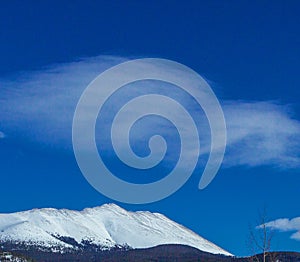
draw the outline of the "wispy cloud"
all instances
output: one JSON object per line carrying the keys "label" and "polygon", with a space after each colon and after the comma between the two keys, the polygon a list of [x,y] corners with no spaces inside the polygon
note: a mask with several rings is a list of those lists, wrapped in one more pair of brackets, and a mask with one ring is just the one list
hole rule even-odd
{"label": "wispy cloud", "polygon": [[298,217],[291,219],[285,218],[279,219],[266,223],[266,226],[272,229],[273,230],[278,230],[284,232],[290,232],[297,231],[291,235],[291,238],[296,240],[300,241],[300,217]]}
{"label": "wispy cloud", "polygon": [[8,129],[16,135],[20,134],[26,139],[47,144],[58,147],[71,148],[71,140],[72,120],[76,105],[82,93],[88,84],[100,73],[112,66],[126,60],[120,57],[104,56],[86,59],[82,59],[75,62],[53,65],[38,71],[27,72],[23,72],[8,79],[0,79],[0,84],[1,88],[0,93],[0,124]]}
{"label": "wispy cloud", "polygon": [[228,130],[228,152],[224,163],[229,166],[240,165],[254,166],[265,165],[275,165],[283,168],[296,167],[300,165],[300,122],[292,117],[291,107],[271,101],[250,102],[244,101],[225,101],[224,106],[224,110],[226,118]]}
{"label": "wispy cloud", "polygon": [[[110,56],[100,56],[92,58],[82,59],[76,62],[54,65],[39,71],[23,73],[10,79],[0,79],[1,90],[0,95],[0,125],[10,132],[14,132],[14,135],[22,134],[26,139],[69,150],[72,149],[71,135],[73,114],[77,103],[86,86],[100,73],[106,69],[128,59]],[[221,101],[226,120],[228,136],[227,147],[224,163],[225,167],[244,165],[251,167],[265,165],[274,165],[284,168],[294,168],[300,166],[300,121],[293,118],[291,107],[272,101]],[[175,91],[173,95],[189,108],[186,108],[195,115],[199,114],[198,121],[206,121],[201,111]],[[208,153],[210,138],[209,133],[206,129],[201,131],[201,139],[202,152]],[[164,125],[160,123],[153,127],[153,121],[150,127],[145,124],[142,134],[146,136],[156,128],[158,132],[165,131]],[[131,92],[124,97],[116,100],[118,105],[136,95],[140,94],[140,88],[131,88]],[[110,107],[111,112],[115,110],[115,104],[111,102]],[[176,110],[172,114],[177,115]],[[109,125],[108,121],[103,123]],[[189,132],[188,127],[185,132]]]}
{"label": "wispy cloud", "polygon": [[5,134],[1,131],[0,132],[0,139],[1,139],[5,138]]}

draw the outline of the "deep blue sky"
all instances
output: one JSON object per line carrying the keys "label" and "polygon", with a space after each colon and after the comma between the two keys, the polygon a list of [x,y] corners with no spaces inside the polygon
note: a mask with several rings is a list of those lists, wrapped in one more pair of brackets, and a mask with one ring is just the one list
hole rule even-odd
{"label": "deep blue sky", "polygon": [[[125,57],[157,57],[175,60],[192,68],[208,80],[219,98],[228,101],[275,101],[280,104],[290,106],[290,118],[299,126],[300,116],[299,92],[300,44],[300,3],[296,1],[196,1],[177,3],[173,1],[131,1],[127,4],[120,1],[8,1],[0,5],[0,80],[15,81],[22,73],[42,70],[49,65],[72,62],[84,57],[94,57],[100,55],[111,55]],[[293,168],[269,164],[234,165],[220,170],[218,176],[209,187],[200,192],[197,188],[199,178],[196,174],[178,192],[166,199],[156,203],[136,206],[117,203],[128,210],[147,210],[159,212],[188,227],[236,255],[249,254],[246,244],[249,223],[255,224],[257,210],[267,206],[270,219],[300,217],[299,202],[300,167],[294,164]],[[10,212],[40,207],[50,207],[80,209],[113,201],[101,195],[86,182],[77,165],[72,151],[59,149],[49,143],[35,142],[34,133],[30,138],[9,122],[9,117],[0,118],[0,131],[6,135],[0,142],[1,175],[0,212]],[[277,232],[274,248],[300,251],[300,241],[289,239],[291,234]],[[291,140],[300,141],[297,132],[287,138],[292,147],[299,147],[299,143],[293,144]],[[1,94],[4,89],[0,86],[0,96],[9,102],[17,93],[11,92],[9,96]],[[22,116],[11,115],[12,119],[19,118],[27,130],[35,128],[22,122]],[[253,154],[259,155],[264,153],[254,149]],[[274,143],[282,138],[275,136]]]}

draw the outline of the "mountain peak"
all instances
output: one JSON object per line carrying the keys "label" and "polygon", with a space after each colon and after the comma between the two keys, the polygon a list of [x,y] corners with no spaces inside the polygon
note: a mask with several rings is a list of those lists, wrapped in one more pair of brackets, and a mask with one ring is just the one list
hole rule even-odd
{"label": "mountain peak", "polygon": [[[108,210],[122,212],[129,212],[127,211],[121,207],[114,203],[107,203],[100,206],[94,207],[91,208],[90,209],[95,210]],[[90,208],[88,208],[84,209],[84,210],[88,209]]]}

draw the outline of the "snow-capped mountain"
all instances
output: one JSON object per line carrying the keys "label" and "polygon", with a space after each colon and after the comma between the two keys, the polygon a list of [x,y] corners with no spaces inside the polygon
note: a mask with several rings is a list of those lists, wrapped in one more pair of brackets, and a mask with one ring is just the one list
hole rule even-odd
{"label": "snow-capped mountain", "polygon": [[230,253],[219,247],[179,224],[158,213],[144,212],[129,212],[114,204],[106,204],[102,206],[93,208],[87,208],[81,211],[75,211],[64,209],[59,210],[50,208],[40,209],[35,209],[28,211],[6,214],[0,214],[0,242],[25,243],[28,245],[35,245],[60,249],[67,248],[75,248],[84,243],[92,244],[101,247],[101,249],[109,249],[118,246],[128,246],[132,248],[146,248],[164,244],[180,244],[192,246],[200,250],[216,254],[232,255]]}

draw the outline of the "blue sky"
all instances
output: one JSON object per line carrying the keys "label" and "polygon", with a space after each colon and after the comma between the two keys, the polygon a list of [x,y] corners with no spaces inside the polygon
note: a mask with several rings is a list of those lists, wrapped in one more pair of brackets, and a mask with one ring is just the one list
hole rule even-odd
{"label": "blue sky", "polygon": [[[103,3],[90,1],[61,1],[25,2],[11,1],[0,6],[0,149],[1,169],[0,212],[10,212],[40,207],[50,207],[80,209],[114,201],[100,194],[87,183],[77,166],[72,149],[71,136],[72,118],[77,101],[87,84],[102,71],[111,66],[130,58],[156,57],[174,60],[192,68],[208,81],[222,104],[228,128],[228,144],[223,165],[216,178],[205,190],[199,191],[197,187],[200,177],[196,171],[186,184],[173,195],[159,202],[143,205],[116,204],[130,210],[148,210],[162,213],[237,255],[244,255],[250,253],[246,245],[249,223],[255,224],[259,208],[267,207],[272,227],[276,229],[274,249],[300,251],[299,220],[287,220],[300,217],[298,200],[300,177],[300,152],[299,55],[300,34],[298,30],[300,5],[297,1],[236,1],[226,2],[216,1],[181,3],[174,3],[170,1],[145,3],[140,1]],[[113,155],[107,153],[104,157],[117,171],[123,168]],[[126,171],[125,179],[144,181],[143,174]],[[159,166],[153,175],[162,174],[172,166],[172,161]],[[166,122],[169,137],[177,134]],[[205,156],[199,160],[197,170],[201,170]],[[176,138],[171,153],[177,155]],[[137,152],[145,154],[142,148],[136,148]],[[192,102],[184,102],[193,108]]]}

